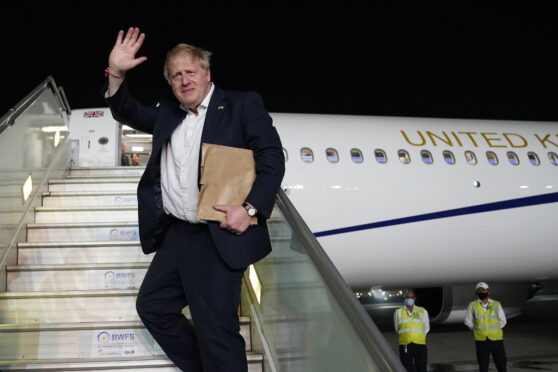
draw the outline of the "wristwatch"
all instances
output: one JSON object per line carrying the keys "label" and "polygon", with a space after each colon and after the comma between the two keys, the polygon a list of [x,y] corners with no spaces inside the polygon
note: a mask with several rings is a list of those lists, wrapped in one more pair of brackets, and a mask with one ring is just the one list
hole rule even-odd
{"label": "wristwatch", "polygon": [[258,210],[246,202],[245,201],[242,205],[244,209],[245,208],[247,212],[250,217],[254,217],[256,215],[257,211]]}

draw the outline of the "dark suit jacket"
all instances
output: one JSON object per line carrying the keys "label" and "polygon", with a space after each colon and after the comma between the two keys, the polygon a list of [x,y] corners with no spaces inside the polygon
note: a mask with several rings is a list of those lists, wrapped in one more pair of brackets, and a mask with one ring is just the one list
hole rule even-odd
{"label": "dark suit jacket", "polygon": [[[261,98],[257,93],[225,91],[215,87],[208,108],[202,134],[202,142],[248,149],[253,150],[256,166],[256,179],[246,201],[258,209],[258,225],[249,227],[245,233],[239,236],[220,228],[217,222],[209,222],[210,233],[222,258],[231,268],[241,269],[261,259],[272,250],[265,220],[269,218],[273,207],[276,194],[280,186],[285,169],[282,145],[276,130],[272,125],[272,119],[265,110]],[[117,92],[107,100],[114,118],[119,122],[127,124],[136,129],[153,135],[153,143],[152,154],[137,188],[140,238],[143,251],[147,254],[156,251],[160,245],[162,236],[169,220],[163,209],[160,179],[160,165],[162,149],[174,130],[183,120],[186,114],[176,99],[162,99],[157,107],[145,106],[133,98],[125,81]]]}

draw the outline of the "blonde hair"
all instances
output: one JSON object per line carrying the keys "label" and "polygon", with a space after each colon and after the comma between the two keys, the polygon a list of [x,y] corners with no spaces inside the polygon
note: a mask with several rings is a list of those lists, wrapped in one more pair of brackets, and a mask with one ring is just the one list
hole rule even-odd
{"label": "blonde hair", "polygon": [[171,82],[168,69],[169,62],[177,55],[186,55],[192,57],[194,60],[199,61],[201,67],[205,70],[209,70],[210,66],[210,58],[212,53],[208,51],[198,47],[188,44],[180,43],[170,50],[167,54],[164,66],[164,76],[166,80],[170,83]]}

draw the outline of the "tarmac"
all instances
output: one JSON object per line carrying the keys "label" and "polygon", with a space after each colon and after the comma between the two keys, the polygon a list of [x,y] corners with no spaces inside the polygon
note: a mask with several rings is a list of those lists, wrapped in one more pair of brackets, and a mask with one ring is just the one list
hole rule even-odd
{"label": "tarmac", "polygon": [[[513,372],[554,371],[558,372],[558,296],[537,296],[527,302],[523,315],[514,319],[510,319],[504,329],[504,343],[508,360],[508,371]],[[439,325],[433,324],[427,338],[428,360],[428,371],[434,372],[459,371],[478,371],[474,341],[472,332],[463,324]],[[397,337],[393,329],[392,310],[383,314],[375,314],[374,320],[379,329],[398,355]],[[490,371],[497,371],[491,359]]]}

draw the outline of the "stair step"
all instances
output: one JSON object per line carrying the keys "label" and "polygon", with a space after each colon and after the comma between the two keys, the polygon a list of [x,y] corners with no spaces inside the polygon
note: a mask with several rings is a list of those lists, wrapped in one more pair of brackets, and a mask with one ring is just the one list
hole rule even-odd
{"label": "stair step", "polygon": [[5,224],[12,222],[15,225],[21,219],[24,210],[22,206],[14,208],[12,208],[0,209],[0,220]]}
{"label": "stair step", "polygon": [[[106,191],[104,192],[47,192],[43,193],[43,206],[110,206],[133,205],[137,205],[137,196],[135,191],[127,192],[114,192]],[[19,201],[21,205],[21,197],[18,198]]]}
{"label": "stair step", "polygon": [[[61,323],[41,324],[0,324],[0,360],[5,361],[27,359],[46,359],[77,358],[144,357],[163,356],[164,353],[140,320],[130,322]],[[241,335],[246,339],[246,351],[251,351],[250,334],[250,319],[244,317],[240,319],[241,329]]]}
{"label": "stair step", "polygon": [[84,177],[91,176],[96,176],[115,177],[131,175],[141,176],[145,170],[145,167],[135,166],[124,166],[120,167],[78,167],[70,169],[70,176],[80,176]]}
{"label": "stair step", "polygon": [[[73,358],[61,359],[54,361],[45,359],[29,361],[28,360],[14,361],[0,361],[0,370],[5,371],[11,370],[40,371],[111,371],[128,372],[143,371],[147,372],[151,371],[170,372],[181,371],[165,356],[155,356],[151,357],[130,357],[125,359],[116,357],[100,359],[94,358]],[[263,355],[251,352],[247,352],[248,372],[262,372]]]}
{"label": "stair step", "polygon": [[139,241],[108,241],[98,242],[60,242],[54,243],[50,242],[38,243],[18,243],[18,265],[31,264],[65,264],[106,263],[151,262],[153,255],[145,255],[142,251]]}
{"label": "stair step", "polygon": [[[6,266],[7,276],[7,292],[40,291],[56,291],[130,289],[139,289],[149,266],[150,262],[139,262],[125,263],[93,263],[71,264],[29,264],[10,266]],[[310,284],[319,282],[319,275],[308,263],[306,257],[272,257],[264,259],[255,266],[259,280],[265,286],[273,285],[279,276],[283,278],[282,285],[291,285]]]}
{"label": "stair step", "polygon": [[[99,241],[124,241],[139,240],[138,222],[90,222],[88,223],[36,223],[27,225],[27,242],[76,242]],[[268,226],[272,240],[281,239],[286,244],[291,245],[290,235],[281,227],[282,223],[277,220],[268,220]]]}
{"label": "stair step", "polygon": [[123,222],[133,222],[138,220],[138,211],[137,206],[115,206],[81,207],[73,206],[63,207],[50,206],[46,207],[35,207],[35,223],[53,223],[76,222],[96,222],[100,221]]}
{"label": "stair step", "polygon": [[1,198],[0,199],[0,210],[11,209],[20,209],[23,207],[24,203],[21,193],[11,194],[9,194],[3,193]]}
{"label": "stair step", "polygon": [[[18,265],[42,265],[65,264],[92,264],[115,263],[148,262],[152,260],[153,254],[145,255],[141,249],[141,246],[138,240],[124,241],[116,241],[66,242],[42,242],[18,243]],[[275,250],[273,254],[274,259],[291,259],[296,261],[305,257],[298,252],[286,249],[281,251],[281,257]],[[280,244],[290,244],[290,238],[278,237],[271,238],[275,247]],[[261,263],[267,264],[267,258]],[[264,265],[259,270],[266,270]]]}
{"label": "stair step", "polygon": [[[50,323],[110,322],[127,321],[139,321],[135,306],[138,290],[100,290],[98,291],[64,291],[42,292],[5,292],[0,294],[0,324],[27,324]],[[249,319],[243,317],[240,322],[249,323]]]}
{"label": "stair step", "polygon": [[48,191],[55,192],[64,191],[68,192],[79,191],[136,191],[139,180],[139,178],[130,179],[128,178],[100,178],[96,179],[74,179],[50,180],[48,183]]}
{"label": "stair step", "polygon": [[135,307],[135,301],[138,290],[101,290],[99,291],[69,291],[47,292],[8,292],[0,293],[0,323],[15,323],[20,324],[31,323],[93,322],[120,321],[132,321],[139,320]]}
{"label": "stair step", "polygon": [[[21,187],[22,187],[24,183],[26,178],[25,177],[20,180],[16,179],[17,180],[0,180],[0,193],[5,194],[15,194],[19,192],[21,192]],[[37,187],[33,184],[33,188]]]}
{"label": "stair step", "polygon": [[96,241],[139,241],[139,235],[138,226],[137,222],[121,222],[115,223],[98,222],[94,223],[53,223],[27,224],[27,242],[73,242]]}
{"label": "stair step", "polygon": [[122,180],[126,179],[135,180],[139,181],[141,175],[136,174],[132,174],[110,175],[88,175],[84,176],[80,175],[74,175],[70,174],[65,177],[66,180],[95,180],[102,179],[102,180],[114,178],[117,179],[122,179]]}
{"label": "stair step", "polygon": [[40,291],[60,291],[118,289],[139,289],[150,262],[143,263],[81,264],[35,265],[27,265],[7,266],[7,292]]}

